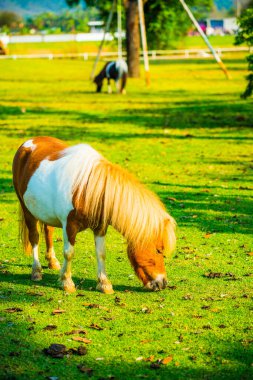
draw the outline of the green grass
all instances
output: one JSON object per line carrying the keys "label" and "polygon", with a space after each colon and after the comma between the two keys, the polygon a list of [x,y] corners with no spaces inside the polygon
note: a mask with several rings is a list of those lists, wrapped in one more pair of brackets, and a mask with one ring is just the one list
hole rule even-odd
{"label": "green grass", "polygon": [[[231,60],[226,62],[232,78],[229,82],[213,62],[160,62],[151,64],[151,87],[146,89],[143,78],[129,80],[126,96],[95,94],[93,85],[88,81],[92,63],[75,60],[48,61],[40,60],[0,61],[1,80],[0,85],[1,143],[0,158],[1,166],[0,253],[1,302],[0,379],[44,379],[55,376],[61,379],[88,378],[76,368],[81,363],[93,369],[92,379],[238,379],[251,379],[253,375],[252,358],[252,259],[252,181],[252,125],[253,116],[252,99],[243,102],[239,96],[244,88],[247,63],[243,60]],[[96,291],[96,265],[92,233],[87,231],[78,235],[75,257],[73,261],[73,277],[79,291],[73,295],[66,295],[57,285],[58,274],[46,268],[43,242],[41,248],[44,277],[40,283],[30,282],[31,258],[24,255],[18,241],[17,210],[18,202],[13,190],[11,175],[12,158],[21,143],[34,135],[52,135],[71,143],[88,142],[112,161],[118,163],[132,172],[148,187],[158,194],[177,223],[177,249],[171,261],[166,262],[169,284],[168,288],[158,293],[150,293],[143,290],[128,261],[125,240],[111,228],[107,235],[107,270],[116,294],[108,297]],[[63,343],[68,349],[78,347],[80,343],[72,340],[73,335],[64,335],[72,330],[82,328],[87,330],[87,337],[92,340],[86,356],[71,355],[62,359],[52,359],[41,351],[53,343]],[[173,357],[171,362],[156,369],[146,359],[150,357],[153,362],[169,356]],[[62,261],[61,230],[56,230],[55,243],[58,258]],[[52,316],[52,311],[59,307],[66,311],[62,314]],[[210,271],[223,274],[216,278],[205,277]],[[43,330],[50,323],[58,327],[54,331]],[[90,328],[92,322],[102,327],[101,331]],[[19,312],[7,313],[7,308],[21,308]],[[102,308],[88,308],[88,304],[98,304]]]}
{"label": "green grass", "polygon": [[[100,42],[96,43],[92,42],[80,42],[72,41],[67,43],[63,42],[58,42],[28,43],[8,44],[8,54],[58,54],[79,53],[88,52],[96,53]],[[206,45],[201,36],[188,36],[176,44],[179,49],[191,49],[195,48],[206,49]],[[214,48],[234,47],[234,36],[211,36],[209,39]],[[104,46],[103,51],[117,51],[117,44],[114,42],[106,42]]]}
{"label": "green grass", "polygon": [[[96,53],[101,42],[81,42],[71,41],[67,43],[65,42],[53,42],[31,43],[14,43],[8,45],[8,53],[11,54],[64,54],[89,52]],[[114,42],[107,42],[104,47],[103,51],[117,51],[117,47]]]}
{"label": "green grass", "polygon": [[[208,38],[213,47],[218,48],[224,48],[233,47],[234,45],[235,36],[231,35],[232,36],[228,35],[224,36],[209,36]],[[206,44],[201,36],[187,36],[186,38],[179,42],[179,46],[190,49],[193,48],[206,48]]]}

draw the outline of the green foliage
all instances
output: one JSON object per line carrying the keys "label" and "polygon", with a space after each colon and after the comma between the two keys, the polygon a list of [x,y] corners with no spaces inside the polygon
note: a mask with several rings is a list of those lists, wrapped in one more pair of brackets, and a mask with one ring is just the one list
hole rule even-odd
{"label": "green foliage", "polygon": [[[146,26],[147,27],[148,43],[149,47],[155,49],[165,49],[169,47],[175,47],[175,45],[179,39],[186,35],[187,32],[192,24],[188,16],[179,2],[174,0],[167,1],[165,0],[157,0],[155,1],[147,1],[144,6]],[[188,3],[192,8],[195,17],[200,18],[206,17],[210,9],[211,1],[209,0],[201,1],[195,0]]]}
{"label": "green foliage", "polygon": [[[191,24],[189,19],[180,3],[176,0],[149,0],[144,2],[145,19],[148,39],[148,44],[150,48],[163,49],[173,46],[178,39],[185,35]],[[212,1],[208,0],[203,1],[197,0],[190,0],[188,3],[192,8],[196,17],[206,17],[210,8]],[[86,3],[91,6],[96,6],[99,10],[102,18],[106,19],[111,8],[112,1],[106,0],[108,1],[94,0],[87,0]],[[69,6],[75,6],[81,3],[81,0],[65,0]],[[116,16],[114,19],[113,28],[116,29]]]}
{"label": "green foliage", "polygon": [[18,29],[22,20],[20,16],[16,13],[11,11],[0,11],[0,31],[4,32],[8,32],[10,29],[14,29],[14,30]]}
{"label": "green foliage", "polygon": [[88,22],[91,17],[96,17],[97,11],[93,8],[89,9],[85,10],[78,9],[74,11],[67,11],[60,14],[57,14],[50,12],[43,13],[27,19],[25,25],[26,28],[34,28],[39,31],[45,30],[48,32],[56,31],[61,32],[89,32]]}
{"label": "green foliage", "polygon": [[[238,21],[240,29],[236,37],[235,43],[238,45],[245,43],[250,47],[252,47],[253,45],[253,6],[244,11],[242,15],[239,19]],[[247,60],[249,64],[248,66],[249,74],[246,78],[248,82],[247,86],[244,92],[241,96],[244,100],[245,99],[252,95],[253,91],[253,54],[250,54],[247,58]]]}
{"label": "green foliage", "polygon": [[[126,96],[102,94],[96,94],[94,86],[88,79],[93,62],[76,60],[0,60],[0,136],[1,140],[0,159],[0,300],[0,330],[0,378],[7,380],[84,379],[151,380],[206,379],[219,380],[252,379],[252,267],[253,261],[252,222],[252,101],[243,102],[238,96],[245,69],[245,58],[225,61],[232,78],[229,83],[213,61],[175,61],[151,63],[151,86],[147,90],[143,78],[128,81]],[[121,236],[110,227],[107,236],[107,272],[114,286],[115,295],[107,296],[96,292],[96,263],[92,233],[88,231],[78,234],[72,271],[78,289],[76,294],[68,295],[58,288],[58,274],[48,269],[44,258],[45,244],[41,244],[40,254],[44,277],[41,282],[34,283],[30,280],[31,258],[24,255],[18,241],[18,201],[13,189],[11,174],[12,159],[19,145],[34,135],[51,135],[73,144],[82,142],[91,144],[109,159],[134,173],[143,183],[160,197],[177,222],[177,249],[172,259],[166,261],[169,287],[162,292],[150,293],[143,290],[128,261],[125,243]],[[54,343],[64,344],[68,349],[76,348],[82,344],[72,339],[77,336],[91,339],[85,356],[70,354],[62,359],[55,359],[44,354],[43,349]],[[62,262],[62,231],[57,229],[53,240],[58,258]],[[93,370],[90,377],[78,369],[79,365]],[[168,364],[159,364],[158,359],[170,358]],[[59,308],[66,311],[61,314],[51,314]],[[77,333],[81,329],[87,330],[86,335]]]}

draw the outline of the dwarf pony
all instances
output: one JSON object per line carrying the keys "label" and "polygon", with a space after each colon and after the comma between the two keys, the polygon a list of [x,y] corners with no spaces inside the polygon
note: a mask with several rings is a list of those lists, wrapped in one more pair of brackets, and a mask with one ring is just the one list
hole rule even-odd
{"label": "dwarf pony", "polygon": [[[94,78],[94,82],[97,86],[97,88],[96,92],[100,93],[102,89],[103,81],[106,77],[107,78],[108,88],[108,93],[112,93],[112,91],[110,83],[110,79],[114,79],[118,93],[121,93],[126,94],[125,89],[127,78],[128,73],[128,69],[127,65],[125,61],[121,59],[119,59],[119,60],[106,63],[106,64],[98,75]],[[121,80],[121,83],[119,83],[119,80]]]}
{"label": "dwarf pony", "polygon": [[21,215],[20,225],[23,232],[23,243],[26,250],[31,249],[33,255],[32,280],[37,281],[42,279],[42,270],[38,253],[39,237],[38,222],[43,223],[47,250],[46,255],[49,269],[60,269],[53,246],[53,231],[55,226],[63,228],[64,254],[64,262],[60,274],[60,278],[63,289],[69,293],[75,291],[75,286],[71,277],[71,260],[74,254],[74,246],[77,233],[88,228],[93,229],[98,268],[97,272],[98,278],[97,289],[105,293],[113,293],[113,289],[105,271],[105,235],[110,224],[126,238],[128,245],[127,251],[129,259],[137,275],[147,289],[154,290],[165,288],[167,282],[163,255],[172,253],[175,245],[175,223],[173,219],[166,211],[159,199],[142,185],[130,174],[120,167],[108,161],[89,145],[81,144],[69,147],[62,141],[51,137],[36,137],[27,141],[18,149],[13,162],[13,182],[20,203]]}

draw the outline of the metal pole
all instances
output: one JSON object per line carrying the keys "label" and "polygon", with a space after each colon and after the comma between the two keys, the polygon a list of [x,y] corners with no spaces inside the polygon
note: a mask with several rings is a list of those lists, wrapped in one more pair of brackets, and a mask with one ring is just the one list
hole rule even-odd
{"label": "metal pole", "polygon": [[116,0],[113,0],[112,6],[108,18],[104,32],[103,38],[100,44],[98,51],[93,67],[92,72],[90,76],[90,79],[93,80],[96,68],[101,54],[102,49],[105,39],[106,34],[109,30],[111,23],[116,3]]}
{"label": "metal pole", "polygon": [[230,80],[228,72],[224,64],[221,60],[221,59],[212,46],[203,31],[200,27],[197,21],[193,15],[189,8],[186,4],[184,0],[179,0],[185,10],[195,26],[207,45],[212,53],[215,59],[226,76],[228,80],[229,78]]}
{"label": "metal pole", "polygon": [[117,22],[118,42],[118,59],[122,59],[122,13],[121,0],[117,0]]}
{"label": "metal pole", "polygon": [[144,13],[143,8],[143,4],[142,0],[138,0],[139,19],[140,25],[141,34],[142,42],[142,46],[144,62],[145,71],[145,75],[146,85],[149,86],[150,84],[150,75],[149,66],[148,53],[147,42],[145,24]]}

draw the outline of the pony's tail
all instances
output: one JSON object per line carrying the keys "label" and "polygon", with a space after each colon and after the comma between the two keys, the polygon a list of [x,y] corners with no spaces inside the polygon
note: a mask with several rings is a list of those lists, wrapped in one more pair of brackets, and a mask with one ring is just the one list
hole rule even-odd
{"label": "pony's tail", "polygon": [[127,76],[128,76],[126,72],[124,72],[121,79],[121,84],[120,93],[124,93],[124,91],[126,84],[127,80]]}
{"label": "pony's tail", "polygon": [[22,208],[20,204],[19,206],[19,237],[23,246],[24,251],[27,255],[31,255],[32,251],[32,247],[29,240],[29,232],[25,222],[24,213]]}

